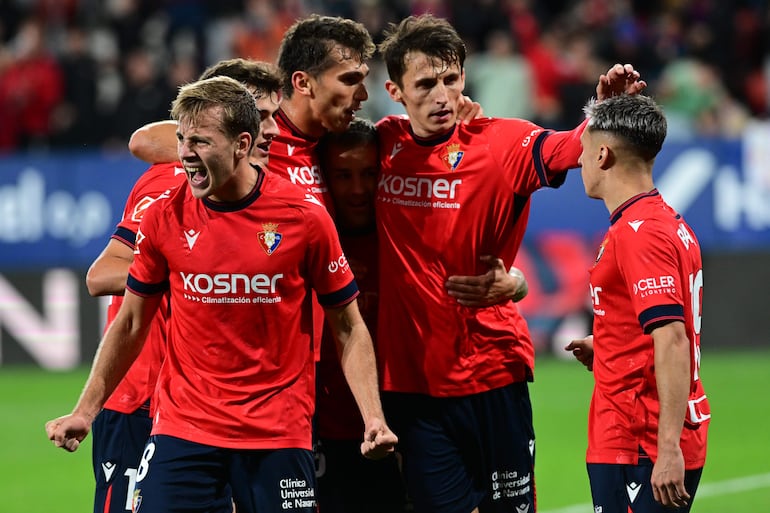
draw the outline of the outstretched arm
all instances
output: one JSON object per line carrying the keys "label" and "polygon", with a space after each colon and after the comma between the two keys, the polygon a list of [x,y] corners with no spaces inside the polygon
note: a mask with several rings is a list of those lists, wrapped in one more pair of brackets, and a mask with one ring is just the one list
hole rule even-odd
{"label": "outstretched arm", "polygon": [[341,365],[347,381],[360,410],[365,426],[364,439],[361,445],[361,451],[364,456],[373,459],[381,458],[394,451],[398,439],[386,424],[379,395],[379,386],[373,346],[369,332],[359,312],[357,301],[352,301],[342,308],[326,309],[326,316],[334,333]]}
{"label": "outstretched arm", "polygon": [[178,160],[176,133],[177,125],[176,121],[168,120],[151,123],[145,125],[134,132],[131,137],[128,144],[129,151],[137,158],[151,164],[174,162]]}
{"label": "outstretched arm", "polygon": [[445,285],[449,295],[456,298],[459,304],[468,307],[485,307],[501,303],[508,300],[517,302],[524,298],[528,292],[528,284],[523,274],[518,268],[512,267],[507,272],[502,260],[490,255],[484,255],[479,259],[490,268],[485,274],[474,276],[450,276]]}

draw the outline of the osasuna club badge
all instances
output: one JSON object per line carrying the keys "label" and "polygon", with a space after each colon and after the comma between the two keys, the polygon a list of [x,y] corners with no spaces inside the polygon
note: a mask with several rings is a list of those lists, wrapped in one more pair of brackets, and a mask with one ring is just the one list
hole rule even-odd
{"label": "osasuna club badge", "polygon": [[267,255],[271,255],[278,247],[282,239],[282,234],[276,231],[278,226],[276,223],[263,223],[262,226],[263,230],[257,234],[258,240],[261,246]]}
{"label": "osasuna club badge", "polygon": [[603,255],[605,248],[606,245],[608,241],[608,238],[605,238],[601,244],[599,248],[597,256],[595,262],[595,264],[597,264]]}
{"label": "osasuna club badge", "polygon": [[458,166],[463,158],[464,152],[460,148],[460,144],[449,144],[446,148],[447,153],[442,156],[442,159],[450,171],[454,171]]}

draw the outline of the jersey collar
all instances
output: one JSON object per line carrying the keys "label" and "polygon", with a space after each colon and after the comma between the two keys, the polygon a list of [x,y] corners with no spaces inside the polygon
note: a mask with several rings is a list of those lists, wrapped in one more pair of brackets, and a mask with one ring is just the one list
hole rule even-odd
{"label": "jersey collar", "polygon": [[610,217],[610,223],[611,225],[620,219],[624,211],[628,209],[632,205],[643,199],[652,197],[659,196],[659,191],[655,188],[650,191],[633,196],[617,207]]}
{"label": "jersey collar", "polygon": [[201,199],[207,208],[219,212],[231,212],[243,209],[249,206],[261,196],[261,188],[264,182],[265,174],[263,170],[257,165],[251,164],[251,166],[257,170],[258,175],[256,183],[251,192],[245,197],[235,202],[219,202],[206,198]]}
{"label": "jersey collar", "polygon": [[426,138],[422,137],[416,135],[413,130],[411,124],[409,126],[409,132],[413,139],[418,145],[425,146],[433,146],[441,144],[449,140],[454,133],[456,125],[452,127],[449,131],[443,134]]}
{"label": "jersey collar", "polygon": [[293,136],[302,139],[309,141],[314,142],[318,140],[318,138],[312,137],[306,134],[299,129],[288,117],[283,110],[279,107],[276,115],[289,130]]}

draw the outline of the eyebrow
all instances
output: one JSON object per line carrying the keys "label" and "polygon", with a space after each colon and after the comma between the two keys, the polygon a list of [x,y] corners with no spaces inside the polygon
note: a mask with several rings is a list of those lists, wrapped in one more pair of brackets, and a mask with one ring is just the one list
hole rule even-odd
{"label": "eyebrow", "polygon": [[359,70],[351,70],[343,73],[339,75],[339,78],[344,80],[349,79],[360,78],[358,77],[365,78],[368,76],[368,71],[365,73]]}

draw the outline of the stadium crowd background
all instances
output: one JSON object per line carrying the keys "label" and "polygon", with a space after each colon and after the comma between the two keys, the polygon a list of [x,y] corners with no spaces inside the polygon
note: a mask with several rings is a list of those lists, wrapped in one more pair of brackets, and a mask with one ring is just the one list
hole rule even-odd
{"label": "stadium crowd background", "polygon": [[[765,0],[409,0],[0,0],[0,153],[78,148],[124,151],[131,132],[146,122],[167,118],[169,106],[180,84],[194,80],[205,67],[219,60],[236,56],[274,62],[283,32],[297,18],[313,12],[349,17],[364,23],[378,42],[387,23],[427,11],[450,20],[465,39],[469,50],[466,92],[482,104],[487,115],[528,118],[551,128],[571,128],[582,119],[581,107],[594,90],[596,77],[613,62],[631,62],[649,83],[649,91],[665,108],[669,121],[669,141],[700,136],[737,137],[748,119],[765,119],[770,113],[770,4]],[[362,115],[373,119],[402,111],[384,92],[385,70],[375,57],[369,82],[370,98]]]}

